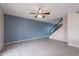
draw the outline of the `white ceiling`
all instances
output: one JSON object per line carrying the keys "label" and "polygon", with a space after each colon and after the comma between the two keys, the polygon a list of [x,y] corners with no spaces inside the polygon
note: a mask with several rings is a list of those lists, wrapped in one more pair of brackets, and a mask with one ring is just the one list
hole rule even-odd
{"label": "white ceiling", "polygon": [[[0,6],[3,10],[5,14],[13,15],[27,18],[34,19],[34,20],[46,22],[50,23],[54,23],[58,20],[54,20],[61,17],[63,17],[65,14],[69,13],[79,11],[79,4],[75,3],[71,4],[72,3],[1,3]],[[35,10],[39,10],[37,9],[40,8],[45,10],[49,10],[50,11],[50,15],[49,16],[45,16],[47,17],[42,19],[38,18],[34,18],[35,15],[30,14],[31,11]],[[34,11],[34,12],[35,12],[36,11]]]}

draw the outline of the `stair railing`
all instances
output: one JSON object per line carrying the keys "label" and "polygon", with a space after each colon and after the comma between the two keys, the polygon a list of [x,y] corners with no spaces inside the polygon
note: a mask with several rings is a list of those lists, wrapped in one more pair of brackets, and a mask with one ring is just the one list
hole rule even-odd
{"label": "stair railing", "polygon": [[[58,29],[56,29],[59,25],[61,27],[63,25],[62,21],[63,23],[63,18],[62,18],[52,27],[49,31],[49,35],[53,33]],[[60,25],[60,23],[61,23],[61,24]]]}

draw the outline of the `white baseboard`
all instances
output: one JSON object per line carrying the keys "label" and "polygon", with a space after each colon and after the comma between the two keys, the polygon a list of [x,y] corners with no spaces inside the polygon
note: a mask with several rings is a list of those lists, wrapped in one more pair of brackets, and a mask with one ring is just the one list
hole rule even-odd
{"label": "white baseboard", "polygon": [[3,46],[2,44],[0,47],[0,52],[2,50]]}
{"label": "white baseboard", "polygon": [[11,44],[19,42],[22,42],[32,40],[38,39],[46,37],[47,37],[49,36],[44,36],[42,37],[37,37],[30,39],[28,39],[16,41],[4,43],[4,45]]}
{"label": "white baseboard", "polygon": [[52,39],[48,38],[51,40],[54,40],[63,42],[67,43],[67,42],[62,40]]}
{"label": "white baseboard", "polygon": [[79,48],[79,42],[75,41],[77,42],[73,41],[69,41],[68,44],[68,46],[71,46]]}

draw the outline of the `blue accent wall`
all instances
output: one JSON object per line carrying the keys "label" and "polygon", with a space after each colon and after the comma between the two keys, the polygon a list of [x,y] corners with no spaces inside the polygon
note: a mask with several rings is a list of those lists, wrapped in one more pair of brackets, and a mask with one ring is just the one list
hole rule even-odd
{"label": "blue accent wall", "polygon": [[6,43],[7,42],[11,42],[20,40],[24,40],[31,39],[36,37],[49,36],[49,31],[53,25],[53,24],[42,22],[33,20],[26,18],[18,17],[10,15],[4,15],[4,42]]}

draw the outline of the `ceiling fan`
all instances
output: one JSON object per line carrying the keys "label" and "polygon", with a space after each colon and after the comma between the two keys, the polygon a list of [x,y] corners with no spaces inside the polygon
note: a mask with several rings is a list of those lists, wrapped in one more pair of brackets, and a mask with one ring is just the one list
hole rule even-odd
{"label": "ceiling fan", "polygon": [[50,14],[51,13],[47,11],[45,12],[46,11],[39,8],[37,12],[36,10],[36,14],[35,12],[30,12],[30,14],[34,14],[37,15],[33,18],[45,18],[45,16]]}

